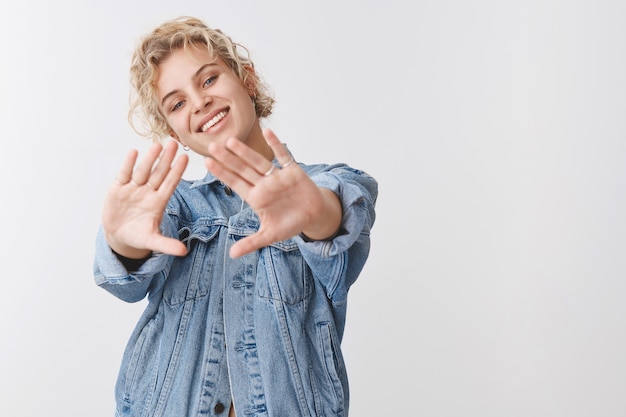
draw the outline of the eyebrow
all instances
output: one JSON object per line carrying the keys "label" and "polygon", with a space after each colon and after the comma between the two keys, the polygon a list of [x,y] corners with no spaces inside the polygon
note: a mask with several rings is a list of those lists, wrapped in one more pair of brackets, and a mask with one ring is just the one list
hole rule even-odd
{"label": "eyebrow", "polygon": [[[206,68],[211,67],[209,66],[214,66],[218,65],[217,62],[213,62],[201,66],[196,72],[193,76],[193,78],[196,78],[200,76],[200,74],[204,72]],[[177,94],[179,90],[173,90],[165,95],[162,99],[161,102],[161,106],[163,107],[167,99],[171,96]]]}

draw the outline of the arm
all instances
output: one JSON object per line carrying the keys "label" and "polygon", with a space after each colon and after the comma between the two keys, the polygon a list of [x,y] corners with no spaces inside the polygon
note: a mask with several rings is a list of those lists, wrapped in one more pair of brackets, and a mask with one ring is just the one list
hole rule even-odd
{"label": "arm", "polygon": [[320,188],[320,207],[318,211],[314,213],[308,225],[302,230],[301,234],[309,240],[326,240],[334,236],[338,231],[341,223],[342,213],[342,208],[338,196],[332,191],[325,188]]}
{"label": "arm", "polygon": [[232,246],[230,253],[231,257],[238,257],[278,241],[285,240],[302,233],[311,239],[320,240],[331,238],[338,231],[342,215],[342,207],[337,195],[324,187],[318,187],[298,164],[293,161],[289,152],[271,131],[265,130],[265,138],[278,162],[283,164],[282,169],[274,169],[272,163],[239,140],[232,138],[224,142],[212,142],[209,151],[210,156],[205,163],[210,172],[238,193],[252,208],[259,217],[261,225],[258,232],[239,241]]}
{"label": "arm", "polygon": [[[96,254],[94,264],[94,274],[96,283],[123,300],[131,302],[142,299],[148,290],[158,284],[154,280],[165,267],[170,257],[165,255],[185,255],[186,246],[178,240],[175,228],[171,221],[164,221],[163,214],[166,205],[181,178],[187,163],[187,157],[184,156],[173,162],[177,146],[174,141],[163,148],[159,145],[154,145],[135,169],[137,152],[133,150],[128,155],[115,181],[111,186],[106,196],[103,209],[103,220],[96,239]],[[134,262],[133,260],[143,258],[143,262]]]}
{"label": "arm", "polygon": [[323,284],[329,297],[336,303],[341,303],[346,299],[348,289],[356,280],[363,268],[368,257],[370,248],[370,232],[376,217],[375,206],[378,194],[378,182],[366,173],[343,164],[313,167],[309,172],[313,181],[319,186],[332,191],[340,200],[343,209],[340,228],[337,233],[332,239],[324,241],[309,241],[301,236],[294,238],[299,247],[302,254],[317,280]]}
{"label": "arm", "polygon": [[259,217],[261,225],[258,232],[238,241],[231,249],[230,256],[237,257],[282,240],[293,238],[299,245],[302,253],[317,279],[324,283],[329,295],[335,300],[343,300],[348,288],[358,276],[369,254],[369,233],[375,218],[374,207],[378,191],[377,181],[367,174],[343,164],[331,166],[320,166],[307,172],[297,164],[291,162],[291,155],[270,130],[263,133],[277,160],[283,164],[283,169],[270,169],[270,162],[234,138],[222,143],[212,143],[209,150],[212,157],[206,160],[208,170],[233,189],[252,207]]}
{"label": "arm", "polygon": [[113,251],[126,258],[139,259],[147,257],[153,251],[167,253],[173,255],[185,255],[186,247],[177,240],[163,236],[159,228],[165,207],[181,178],[188,160],[185,154],[173,162],[177,147],[176,142],[171,141],[163,148],[159,143],[152,146],[143,160],[134,169],[138,153],[134,150],[129,153],[114,183],[110,188],[106,196],[103,209],[102,226],[104,237]]}

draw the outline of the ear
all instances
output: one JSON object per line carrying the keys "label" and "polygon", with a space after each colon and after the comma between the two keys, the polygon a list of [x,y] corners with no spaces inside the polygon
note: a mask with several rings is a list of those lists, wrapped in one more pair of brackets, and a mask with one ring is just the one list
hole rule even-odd
{"label": "ear", "polygon": [[185,147],[184,143],[180,140],[179,136],[170,128],[168,132],[170,137],[177,142],[183,147]]}
{"label": "ear", "polygon": [[254,69],[251,65],[243,65],[244,73],[244,77],[243,81],[246,88],[248,92],[251,97],[256,97],[257,89],[257,78],[256,73]]}

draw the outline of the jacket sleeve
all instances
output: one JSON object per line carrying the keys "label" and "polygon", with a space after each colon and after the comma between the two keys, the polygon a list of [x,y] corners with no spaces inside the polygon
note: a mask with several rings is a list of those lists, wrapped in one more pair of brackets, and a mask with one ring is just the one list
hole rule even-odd
{"label": "jacket sleeve", "polygon": [[[101,225],[96,236],[96,243],[94,265],[94,278],[97,285],[103,288],[122,300],[128,302],[136,302],[145,298],[147,294],[157,291],[162,287],[173,258],[172,256],[159,253],[154,254],[135,271],[128,271],[109,246],[104,236]],[[162,221],[161,228],[162,233],[169,237],[177,236],[176,228],[170,217],[166,215]]]}
{"label": "jacket sleeve", "polygon": [[370,232],[375,220],[375,205],[378,193],[378,185],[376,180],[365,172],[350,167],[344,164],[330,166],[324,171],[310,174],[312,179],[318,186],[332,190],[339,197],[343,210],[341,226],[339,231],[331,240],[323,241],[307,241],[301,235],[294,238],[299,247],[302,254],[313,273],[314,277],[322,283],[326,289],[328,295],[334,304],[340,304],[346,301],[348,289],[357,279],[368,257],[370,248]]}

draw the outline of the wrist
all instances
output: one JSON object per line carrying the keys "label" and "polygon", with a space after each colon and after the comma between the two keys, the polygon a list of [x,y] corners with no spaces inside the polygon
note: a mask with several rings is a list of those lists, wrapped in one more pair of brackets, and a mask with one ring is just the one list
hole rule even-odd
{"label": "wrist", "polygon": [[118,257],[120,256],[129,259],[136,259],[134,260],[144,259],[150,257],[152,253],[152,251],[148,249],[140,249],[118,242],[114,239],[105,233],[105,238],[110,248]]}
{"label": "wrist", "polygon": [[332,190],[325,188],[320,188],[323,203],[322,208],[309,224],[301,231],[300,235],[305,241],[328,240],[334,237],[338,232],[341,224],[342,212],[341,204],[338,197]]}

